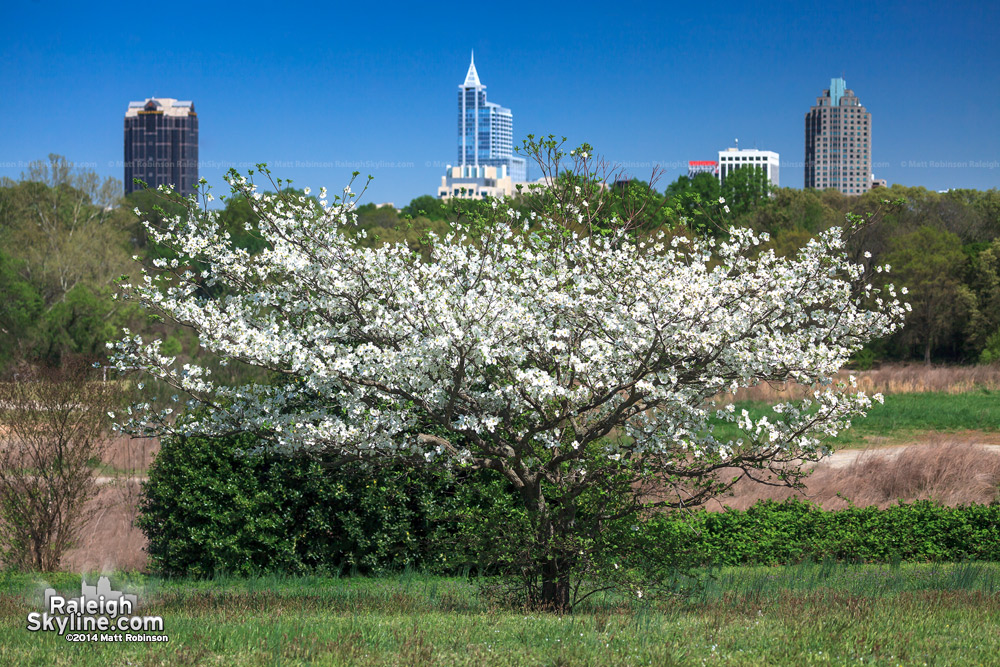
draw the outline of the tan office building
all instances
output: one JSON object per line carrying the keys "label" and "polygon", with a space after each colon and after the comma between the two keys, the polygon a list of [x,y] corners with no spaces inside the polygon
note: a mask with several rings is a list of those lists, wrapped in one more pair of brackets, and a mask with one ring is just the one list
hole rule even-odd
{"label": "tan office building", "polygon": [[853,91],[847,88],[843,78],[831,79],[831,86],[805,116],[805,174],[804,187],[821,189],[834,188],[845,194],[852,195],[862,194],[871,188],[871,114],[863,107]]}

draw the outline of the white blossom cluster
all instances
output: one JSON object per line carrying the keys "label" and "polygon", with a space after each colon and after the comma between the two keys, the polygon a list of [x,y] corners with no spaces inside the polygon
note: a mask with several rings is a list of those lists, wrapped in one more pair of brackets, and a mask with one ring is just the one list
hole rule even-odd
{"label": "white blossom cluster", "polygon": [[[202,347],[218,356],[274,371],[286,381],[269,385],[221,386],[203,367],[177,365],[159,352],[160,342],[129,335],[114,345],[116,363],[123,368],[141,368],[207,408],[180,418],[176,427],[194,433],[223,433],[237,428],[265,433],[277,450],[372,454],[419,453],[426,457],[550,466],[582,459],[585,451],[613,458],[646,454],[682,466],[705,456],[722,462],[739,456],[822,455],[824,439],[837,433],[878,399],[829,382],[854,351],[900,327],[906,310],[891,286],[882,291],[867,282],[873,271],[889,270],[848,262],[840,229],[824,231],[789,259],[762,248],[768,236],[737,228],[725,242],[654,236],[641,241],[625,232],[580,237],[541,215],[527,222],[501,202],[484,236],[469,239],[460,231],[432,239],[429,261],[402,244],[368,249],[357,244],[351,203],[261,194],[243,179],[231,183],[267,212],[258,228],[268,247],[255,257],[234,246],[212,212],[193,214],[148,231],[154,240],[176,249],[183,261],[159,262],[160,271],[125,289],[126,295],[199,332]],[[818,387],[809,400],[775,406],[773,414],[756,420],[716,401],[716,396],[765,381],[791,381]],[[162,426],[162,416],[137,407],[120,424],[132,431]],[[709,425],[712,416],[735,422],[744,435],[732,441],[717,439]],[[424,415],[453,437],[417,438],[413,429],[417,415]],[[223,297],[206,298],[198,285],[218,286]]]}

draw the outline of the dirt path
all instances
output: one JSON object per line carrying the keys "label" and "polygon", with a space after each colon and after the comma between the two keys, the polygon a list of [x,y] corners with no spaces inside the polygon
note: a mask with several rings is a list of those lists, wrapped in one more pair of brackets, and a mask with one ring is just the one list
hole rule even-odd
{"label": "dirt path", "polygon": [[871,438],[869,447],[859,448],[847,448],[836,450],[832,455],[817,463],[816,468],[845,468],[862,456],[883,456],[888,460],[893,459],[909,447],[914,446],[952,444],[971,444],[990,452],[1000,453],[1000,432],[962,431],[953,433],[937,432],[924,432],[913,434],[903,443],[881,444],[878,438]]}
{"label": "dirt path", "polygon": [[[849,449],[839,450],[818,463],[816,467],[839,468],[845,468],[863,455],[884,457],[887,461],[897,457],[910,446],[920,446],[919,441],[908,445],[895,445],[866,449]],[[969,443],[980,447],[985,451],[990,451],[1000,454],[1000,444]]]}
{"label": "dirt path", "polygon": [[124,476],[120,477],[112,476],[99,476],[94,479],[98,485],[102,485],[116,482],[116,481],[124,479],[131,481],[145,482],[148,476],[142,475],[128,477]]}

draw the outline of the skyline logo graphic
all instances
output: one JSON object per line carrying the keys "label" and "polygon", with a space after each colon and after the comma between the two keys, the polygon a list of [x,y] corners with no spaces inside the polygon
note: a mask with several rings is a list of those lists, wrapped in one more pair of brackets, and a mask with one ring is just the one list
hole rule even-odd
{"label": "skyline logo graphic", "polygon": [[54,632],[70,642],[166,642],[170,639],[163,633],[164,624],[161,616],[135,616],[138,605],[138,596],[113,589],[109,577],[101,576],[96,586],[87,584],[85,579],[81,579],[81,595],[68,598],[60,594],[53,588],[46,588],[44,594],[44,611],[28,613],[26,630],[32,632]]}

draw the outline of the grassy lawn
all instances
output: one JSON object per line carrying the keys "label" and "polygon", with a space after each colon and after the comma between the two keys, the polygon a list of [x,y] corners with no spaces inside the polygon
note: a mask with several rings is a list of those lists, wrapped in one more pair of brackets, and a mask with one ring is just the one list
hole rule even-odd
{"label": "grassy lawn", "polygon": [[[838,447],[865,446],[875,440],[887,439],[891,442],[904,442],[916,433],[972,431],[1000,432],[1000,391],[977,390],[960,394],[940,393],[911,393],[886,395],[884,405],[875,405],[864,419],[856,420],[850,429],[831,442]],[[737,410],[747,409],[755,420],[764,415],[774,416],[769,404],[760,402],[737,403]],[[720,423],[716,427],[716,433],[729,437],[739,437],[739,431],[729,424]]]}
{"label": "grassy lawn", "polygon": [[79,576],[54,575],[43,584],[39,577],[7,575],[0,590],[0,664],[79,665],[169,664],[260,665],[307,664],[348,665],[795,665],[817,664],[912,665],[994,665],[1000,650],[1000,564],[874,566],[818,564],[775,568],[732,568],[714,572],[697,591],[658,602],[607,597],[570,616],[513,611],[486,604],[469,581],[411,575],[377,578],[270,578],[253,580],[165,581],[134,576],[145,615],[162,615],[170,643],[157,645],[70,643],[54,634],[25,631],[25,614],[39,608],[34,596],[48,584],[67,594],[79,594]]}

